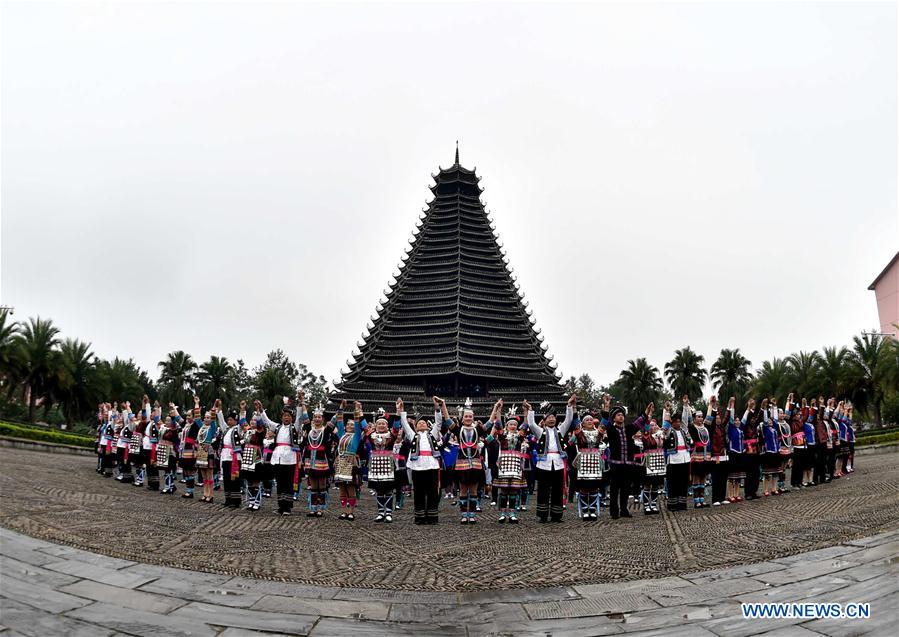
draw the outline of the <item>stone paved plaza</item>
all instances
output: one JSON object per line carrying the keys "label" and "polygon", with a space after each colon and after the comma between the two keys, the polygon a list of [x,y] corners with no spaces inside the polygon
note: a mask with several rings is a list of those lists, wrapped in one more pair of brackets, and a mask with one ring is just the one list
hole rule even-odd
{"label": "stone paved plaza", "polygon": [[[567,511],[564,525],[538,526],[529,514],[519,527],[501,527],[492,511],[474,528],[459,527],[447,506],[440,527],[414,528],[404,510],[393,525],[381,526],[360,518],[354,525],[333,519],[277,518],[269,509],[253,514],[149,492],[101,478],[91,471],[91,458],[1,448],[2,471],[0,617],[2,635],[261,635],[266,634],[361,635],[572,635],[645,634],[790,636],[892,634],[899,616],[899,522],[896,453],[860,456],[856,475],[803,493],[718,509],[585,525]],[[799,601],[870,602],[873,618],[866,620],[743,620],[740,601]],[[281,560],[271,559],[277,546],[288,547]]]}

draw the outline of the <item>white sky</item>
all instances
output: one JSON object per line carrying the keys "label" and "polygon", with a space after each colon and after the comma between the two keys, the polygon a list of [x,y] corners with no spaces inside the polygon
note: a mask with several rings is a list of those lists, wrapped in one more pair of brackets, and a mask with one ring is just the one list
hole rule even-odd
{"label": "white sky", "polygon": [[711,362],[722,347],[740,347],[753,362],[850,340],[852,335],[878,325],[875,298],[866,288],[899,247],[897,203],[897,16],[895,3],[725,3],[313,5],[248,3],[6,4],[2,15],[2,302],[16,307],[15,317],[50,316],[67,335],[91,341],[97,355],[132,357],[156,376],[156,363],[170,350],[185,349],[200,361],[215,353],[255,365],[275,346],[331,379],[338,377],[402,254],[439,164],[450,165],[456,138],[465,167],[477,167],[499,234],[560,371],[612,381],[629,358],[644,356],[661,369],[676,348],[691,345]]}

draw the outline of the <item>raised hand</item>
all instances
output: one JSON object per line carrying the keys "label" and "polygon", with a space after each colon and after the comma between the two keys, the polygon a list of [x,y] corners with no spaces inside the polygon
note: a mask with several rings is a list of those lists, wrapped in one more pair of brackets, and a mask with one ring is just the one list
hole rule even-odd
{"label": "raised hand", "polygon": [[397,398],[396,403],[396,409],[397,413],[400,413],[404,411],[404,403],[402,399],[403,398]]}
{"label": "raised hand", "polygon": [[301,388],[299,388],[297,392],[297,396],[298,400],[301,404],[304,404],[305,400],[305,391]]}
{"label": "raised hand", "polygon": [[747,406],[749,410],[753,410],[755,407],[755,399],[753,398],[751,399],[750,399]]}
{"label": "raised hand", "polygon": [[684,394],[682,397],[682,404],[686,406],[687,405],[689,405],[689,399],[687,394]]}
{"label": "raised hand", "polygon": [[577,401],[577,397],[576,393],[572,393],[567,402],[568,406],[573,408],[576,407]]}
{"label": "raised hand", "polygon": [[733,396],[729,398],[728,405],[728,409],[733,409],[735,405],[735,396],[734,398]]}
{"label": "raised hand", "polygon": [[433,396],[432,399],[435,409],[439,409],[440,407],[440,400],[437,396]]}
{"label": "raised hand", "polygon": [[254,400],[254,409],[257,413],[261,413],[263,410],[261,401],[257,399],[258,400]]}
{"label": "raised hand", "polygon": [[650,402],[647,406],[644,413],[649,418],[651,418],[654,412],[654,403]]}
{"label": "raised hand", "polygon": [[525,414],[527,414],[531,409],[530,405],[526,399],[522,401],[522,409]]}
{"label": "raised hand", "polygon": [[342,399],[340,405],[340,409],[341,411],[345,410],[347,403],[346,399]]}
{"label": "raised hand", "polygon": [[611,406],[611,397],[608,393],[604,393],[602,398],[603,402],[603,410],[605,411],[609,411]]}

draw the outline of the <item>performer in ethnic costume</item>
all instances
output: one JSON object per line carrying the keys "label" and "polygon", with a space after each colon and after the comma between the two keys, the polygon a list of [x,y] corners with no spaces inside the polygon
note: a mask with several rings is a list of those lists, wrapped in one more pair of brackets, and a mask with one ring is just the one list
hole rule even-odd
{"label": "performer in ethnic costume", "polygon": [[608,459],[610,478],[610,516],[612,520],[621,517],[632,517],[627,507],[629,496],[634,487],[641,479],[642,469],[640,465],[642,456],[636,457],[643,451],[635,439],[635,434],[643,432],[635,423],[625,424],[625,409],[621,406],[611,407],[611,398],[605,395],[602,415],[608,446]]}
{"label": "performer in ethnic costume", "polygon": [[751,399],[747,410],[742,421],[743,425],[744,447],[745,452],[742,457],[743,469],[745,473],[744,490],[746,500],[752,500],[758,497],[761,464],[760,455],[762,422],[768,411],[768,399],[764,398],[761,403],[761,407],[757,410],[755,400]]}
{"label": "performer in ethnic costume", "polygon": [[[562,521],[563,509],[563,487],[566,477],[566,455],[564,450],[565,436],[574,419],[576,404],[576,395],[572,394],[568,401],[565,418],[561,425],[557,427],[555,414],[551,411],[545,414],[539,426],[535,421],[534,413],[527,401],[523,401],[522,406],[526,420],[531,432],[537,440],[536,445],[538,455],[537,472],[537,517],[542,524],[550,520],[557,523]],[[547,405],[550,410],[553,406]]]}
{"label": "performer in ethnic costume", "polygon": [[604,455],[607,449],[604,432],[599,429],[598,422],[593,415],[585,415],[572,436],[575,452],[575,456],[572,463],[577,471],[575,487],[577,494],[577,508],[579,517],[586,522],[597,520],[601,509],[600,492],[600,484],[604,471]]}
{"label": "performer in ethnic costume", "polygon": [[764,496],[775,495],[780,495],[781,491],[777,487],[777,481],[783,468],[784,459],[781,453],[781,438],[779,426],[771,416],[770,412],[766,409],[763,401],[763,409],[761,413],[762,421],[762,437],[763,443],[762,464],[763,486]]}
{"label": "performer in ethnic costume", "polygon": [[97,456],[96,472],[100,474],[104,473],[103,464],[103,458],[105,454],[103,439],[103,434],[107,421],[107,406],[105,402],[98,404],[96,437],[95,446],[95,452]]}
{"label": "performer in ethnic costume", "polygon": [[243,436],[241,429],[247,422],[246,415],[246,402],[241,400],[239,419],[238,414],[232,411],[225,420],[220,409],[217,413],[219,426],[223,432],[222,436],[221,457],[221,466],[225,506],[232,508],[238,508],[241,503],[241,485],[239,477],[240,472],[242,443]]}
{"label": "performer in ethnic costume", "polygon": [[[259,413],[258,417],[266,426],[270,440],[262,443],[272,449],[268,456],[268,467],[262,467],[263,471],[269,471],[271,475],[258,477],[273,479],[277,486],[278,506],[275,513],[282,516],[288,516],[292,514],[294,495],[298,487],[300,467],[298,456],[300,452],[301,429],[299,423],[295,420],[294,413],[286,396],[281,415],[281,423],[276,423],[269,419],[260,401],[256,401],[256,408]],[[305,413],[304,391],[300,390],[296,396],[302,413]],[[342,418],[342,410],[337,413],[334,418]],[[263,465],[267,464],[263,458]]]}
{"label": "performer in ethnic costume", "polygon": [[358,402],[354,402],[354,418],[346,420],[343,412],[347,403],[343,400],[338,411],[332,419],[337,428],[337,446],[334,464],[334,478],[339,490],[339,495],[342,511],[339,518],[351,521],[355,520],[355,509],[358,489],[361,482],[360,465],[358,453],[362,435],[367,424],[362,414],[362,405]]}
{"label": "performer in ethnic costume", "polygon": [[804,474],[807,462],[806,458],[807,446],[801,411],[799,405],[794,402],[793,394],[789,393],[785,407],[785,415],[789,424],[791,439],[791,462],[792,466],[790,483],[793,488],[799,489],[804,487]]}
{"label": "performer in ethnic costume", "polygon": [[263,451],[267,429],[265,422],[260,416],[263,410],[261,402],[257,400],[254,404],[255,410],[248,428],[244,434],[240,454],[241,461],[240,468],[240,478],[246,482],[246,509],[254,512],[260,509],[262,501],[262,493],[261,480],[265,478],[266,470],[264,466]]}
{"label": "performer in ethnic costume", "polygon": [[[479,489],[485,482],[485,471],[482,455],[486,433],[485,427],[474,419],[474,414],[468,401],[462,413],[460,427],[458,422],[451,419],[447,413],[446,417],[448,430],[456,436],[459,446],[455,467],[455,475],[460,487],[459,501],[460,520],[461,524],[477,522],[478,496]],[[442,412],[438,412],[435,416],[439,425],[441,424]]]}
{"label": "performer in ethnic costume", "polygon": [[493,429],[487,440],[491,444],[495,442],[498,448],[497,459],[497,473],[492,482],[497,491],[497,501],[499,509],[499,522],[518,523],[517,514],[521,491],[527,487],[523,474],[524,460],[529,449],[526,432],[520,430],[520,423],[514,416],[514,408],[509,412],[504,428],[500,420],[502,405],[501,399],[493,410],[490,421],[493,425]]}
{"label": "performer in ethnic costume", "polygon": [[727,410],[719,409],[718,401],[716,396],[712,396],[709,401],[709,413],[705,422],[710,434],[710,467],[712,482],[712,494],[713,506],[725,505],[731,502],[727,498],[729,483],[730,459],[728,453],[728,431],[735,418],[733,413],[735,398],[730,398]]}
{"label": "performer in ethnic costume", "polygon": [[705,499],[705,489],[706,481],[710,471],[710,434],[705,422],[703,413],[699,411],[694,411],[689,402],[689,398],[685,395],[682,400],[683,406],[682,419],[689,424],[688,429],[692,442],[690,470],[691,476],[691,489],[694,508],[702,508],[706,506]]}
{"label": "performer in ethnic costume", "polygon": [[107,404],[104,416],[105,422],[101,430],[100,437],[100,447],[99,451],[102,455],[101,466],[104,477],[112,477],[115,463],[115,432],[118,415],[116,408]]}
{"label": "performer in ethnic costume", "polygon": [[818,470],[818,451],[817,438],[815,424],[815,410],[810,406],[806,406],[806,399],[803,397],[800,415],[803,426],[803,431],[806,447],[803,478],[803,488],[815,485],[815,476]]}
{"label": "performer in ethnic costume", "polygon": [[201,501],[208,503],[213,502],[213,489],[214,485],[213,474],[215,470],[216,456],[214,445],[218,435],[219,419],[218,415],[221,411],[221,400],[217,398],[211,411],[206,413],[197,434],[196,468],[199,472],[203,490]]}
{"label": "performer in ethnic costume", "polygon": [[146,476],[145,466],[146,468],[147,458],[144,452],[144,443],[145,433],[148,426],[151,409],[148,396],[144,395],[142,406],[139,416],[138,422],[135,426],[129,444],[129,460],[134,472],[134,477],[133,486],[139,487],[143,486]]}
{"label": "performer in ethnic costume", "polygon": [[[439,489],[439,475],[440,465],[438,460],[442,447],[440,426],[436,421],[432,424],[424,419],[417,419],[414,430],[409,424],[402,399],[397,399],[396,410],[399,415],[401,424],[406,437],[410,442],[410,455],[407,463],[412,475],[414,502],[414,523],[418,525],[425,524],[438,524]],[[449,421],[449,413],[443,413],[444,417]],[[445,402],[440,404],[445,411]]]}
{"label": "performer in ethnic costume", "polygon": [[304,436],[301,442],[301,452],[303,463],[303,470],[307,478],[307,485],[308,517],[322,517],[327,506],[329,479],[331,467],[328,453],[336,443],[335,425],[331,423],[325,425],[324,421],[323,410],[321,406],[314,410],[310,424],[304,402],[300,407],[304,422],[303,426]]}
{"label": "performer in ethnic costume", "polygon": [[670,416],[670,427],[665,435],[664,446],[667,458],[666,474],[667,478],[667,507],[669,511],[686,510],[688,485],[690,480],[691,452],[693,441],[687,428],[683,427],[683,417],[690,418],[686,405],[680,415],[675,410]]}
{"label": "performer in ethnic costume", "polygon": [[746,473],[744,459],[745,449],[744,421],[731,418],[728,424],[728,448],[729,464],[727,501],[733,503],[740,502],[744,498],[740,495],[741,487],[746,477]]}
{"label": "performer in ethnic costume", "polygon": [[827,472],[828,454],[832,446],[829,429],[825,421],[825,406],[818,401],[812,400],[810,417],[813,423],[815,442],[815,460],[813,480],[817,485],[830,480]]}
{"label": "performer in ethnic costume", "polygon": [[133,429],[133,419],[134,415],[130,409],[130,402],[126,402],[121,414],[121,418],[116,431],[116,461],[118,474],[115,479],[121,482],[131,482],[133,478],[130,464],[128,460]]}
{"label": "performer in ethnic costume", "polygon": [[[641,498],[645,516],[646,514],[659,514],[658,501],[659,492],[665,480],[666,468],[664,445],[665,436],[655,420],[651,416],[653,405],[650,406],[649,422],[641,422],[643,417],[637,419],[634,425],[643,428],[642,443],[643,449],[642,486]],[[639,437],[635,442],[639,443]]]}
{"label": "performer in ethnic costume", "polygon": [[158,469],[164,469],[164,482],[161,494],[174,494],[177,489],[175,484],[178,453],[178,447],[180,440],[180,431],[179,424],[180,418],[171,402],[172,414],[166,419],[155,454],[155,471],[158,475]]}
{"label": "performer in ethnic costume", "polygon": [[373,426],[369,426],[366,421],[362,420],[362,426],[365,430],[365,436],[370,448],[368,474],[368,486],[375,494],[377,509],[375,522],[382,522],[391,523],[395,501],[397,469],[395,448],[398,440],[399,432],[391,428],[386,418],[382,416],[377,418]]}
{"label": "performer in ethnic costume", "polygon": [[201,416],[200,401],[198,396],[194,396],[194,408],[187,416],[187,421],[184,428],[182,447],[180,452],[179,463],[186,485],[185,493],[181,496],[185,498],[193,498],[196,476],[198,441],[199,431],[203,423]]}
{"label": "performer in ethnic costume", "polygon": [[840,452],[840,448],[839,427],[836,416],[836,400],[832,398],[827,400],[827,406],[825,410],[825,423],[827,427],[828,439],[828,449],[826,469],[828,481],[836,477],[836,468],[837,458]]}
{"label": "performer in ethnic costume", "polygon": [[846,432],[848,447],[848,452],[846,462],[846,472],[850,473],[854,472],[855,433],[855,430],[853,424],[853,407],[850,403],[845,410],[845,418]]}
{"label": "performer in ethnic costume", "polygon": [[773,405],[771,410],[772,416],[772,420],[776,420],[776,425],[780,440],[781,471],[778,477],[777,488],[781,493],[789,493],[791,489],[787,486],[786,477],[786,470],[791,465],[793,452],[792,443],[793,439],[791,426],[787,419],[787,415],[784,411],[777,408],[776,402],[772,399]]}
{"label": "performer in ethnic costume", "polygon": [[395,461],[394,479],[395,497],[395,509],[402,509],[406,496],[410,491],[410,485],[407,466],[407,460],[409,453],[410,444],[403,434],[402,430],[398,421],[396,420],[392,429],[394,436],[393,452]]}

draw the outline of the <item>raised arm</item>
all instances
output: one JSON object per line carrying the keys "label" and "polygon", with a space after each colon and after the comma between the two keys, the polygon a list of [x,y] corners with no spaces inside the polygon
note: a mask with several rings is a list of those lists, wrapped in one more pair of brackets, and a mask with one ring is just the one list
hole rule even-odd
{"label": "raised arm", "polygon": [[402,398],[398,398],[396,402],[396,411],[399,416],[400,422],[407,439],[411,441],[414,437],[415,433],[407,420],[407,416]]}
{"label": "raised arm", "polygon": [[256,420],[262,422],[266,427],[268,429],[273,431],[277,429],[277,424],[270,420],[267,415],[262,405],[261,401],[255,399],[254,404],[256,411]]}
{"label": "raised arm", "polygon": [[571,425],[574,419],[577,400],[576,394],[572,393],[566,406],[566,414],[565,418],[561,424],[559,430],[560,434],[563,438]]}
{"label": "raised arm", "polygon": [[543,428],[536,424],[534,413],[526,399],[522,403],[522,408],[525,416],[525,420],[531,433],[538,438],[543,435]]}

